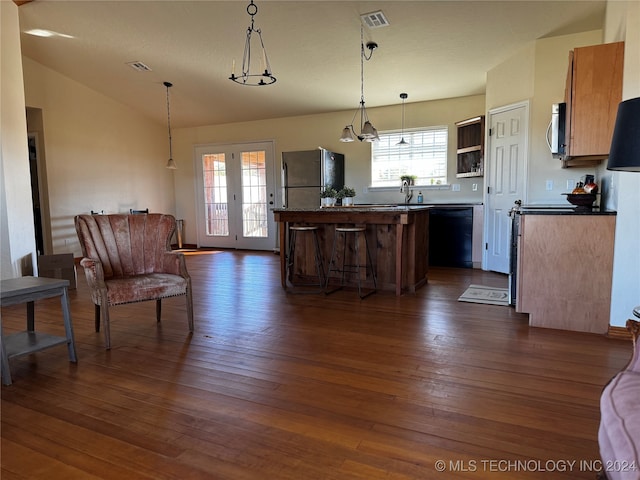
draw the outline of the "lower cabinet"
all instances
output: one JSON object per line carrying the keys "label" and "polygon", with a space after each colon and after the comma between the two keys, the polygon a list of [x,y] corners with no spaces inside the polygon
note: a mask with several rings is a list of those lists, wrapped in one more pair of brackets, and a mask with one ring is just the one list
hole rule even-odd
{"label": "lower cabinet", "polygon": [[429,266],[472,268],[473,264],[472,252],[473,226],[473,206],[461,207],[431,208],[429,215]]}
{"label": "lower cabinet", "polygon": [[612,277],[615,223],[616,217],[612,214],[522,215],[518,243],[518,255],[516,311],[529,314],[529,326],[606,334],[608,330],[609,323]]}

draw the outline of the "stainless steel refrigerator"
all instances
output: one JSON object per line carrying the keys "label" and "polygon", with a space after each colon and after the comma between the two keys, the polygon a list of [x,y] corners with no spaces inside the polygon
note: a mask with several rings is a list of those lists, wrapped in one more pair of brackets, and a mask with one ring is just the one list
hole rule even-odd
{"label": "stainless steel refrigerator", "polygon": [[344,155],[326,150],[319,147],[317,150],[286,152],[282,152],[282,174],[283,196],[283,206],[287,208],[318,208],[320,204],[320,193],[323,188],[330,186],[336,189],[341,189],[344,185]]}

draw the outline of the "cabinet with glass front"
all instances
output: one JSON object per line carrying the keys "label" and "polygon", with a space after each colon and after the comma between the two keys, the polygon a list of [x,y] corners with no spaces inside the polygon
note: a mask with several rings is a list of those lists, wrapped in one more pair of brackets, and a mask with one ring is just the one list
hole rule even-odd
{"label": "cabinet with glass front", "polygon": [[483,166],[484,154],[485,120],[485,116],[479,116],[464,120],[456,123],[457,131],[457,178],[483,176],[484,164]]}

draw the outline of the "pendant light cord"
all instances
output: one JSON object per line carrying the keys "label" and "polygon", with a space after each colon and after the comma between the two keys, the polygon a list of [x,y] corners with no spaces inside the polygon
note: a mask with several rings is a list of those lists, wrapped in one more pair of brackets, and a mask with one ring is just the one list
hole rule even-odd
{"label": "pendant light cord", "polygon": [[171,131],[170,108],[170,104],[169,89],[173,85],[169,82],[163,82],[166,88],[167,113],[168,136],[169,138],[169,147],[170,153],[169,158],[172,159],[172,138]]}

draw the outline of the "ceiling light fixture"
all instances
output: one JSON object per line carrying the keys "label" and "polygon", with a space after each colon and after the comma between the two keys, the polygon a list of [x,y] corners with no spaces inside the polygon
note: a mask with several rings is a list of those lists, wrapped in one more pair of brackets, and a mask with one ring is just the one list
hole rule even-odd
{"label": "ceiling light fixture", "polygon": [[405,146],[410,144],[404,140],[404,135],[405,113],[405,101],[407,97],[408,99],[408,94],[406,93],[402,93],[401,92],[400,97],[402,100],[402,123],[401,140],[396,144],[399,146]]}
{"label": "ceiling light fixture", "polygon": [[[254,28],[254,17],[257,13],[258,9],[256,5],[251,0],[246,10],[251,17],[251,23],[247,30],[246,40],[244,49],[241,75],[235,76],[235,58],[232,62],[232,72],[229,79],[241,85],[256,86],[263,86],[272,84],[276,82],[276,78],[272,73],[270,65],[262,37],[261,30]],[[251,37],[254,32],[259,36],[259,46],[261,50],[258,61],[254,61],[254,69],[251,68]],[[259,67],[255,67],[258,62]]]}
{"label": "ceiling light fixture", "polygon": [[635,172],[640,172],[640,97],[627,100],[620,103],[618,109],[607,166],[608,170]]}
{"label": "ceiling light fixture", "polygon": [[[366,47],[369,51],[368,57],[365,51],[365,45],[363,39],[363,26],[361,25],[360,59],[361,73],[361,96],[360,105],[354,114],[351,123],[344,128],[340,140],[342,142],[354,142],[354,134],[360,141],[373,142],[379,139],[378,133],[369,120],[365,107],[364,92],[364,60],[370,60],[374,51],[379,46],[374,42],[367,42]],[[356,134],[353,124],[359,112],[360,116],[360,124],[361,134]]]}
{"label": "ceiling light fixture", "polygon": [[178,168],[172,157],[172,137],[171,133],[170,112],[170,105],[169,88],[173,86],[173,84],[166,81],[162,83],[166,88],[167,113],[168,136],[169,142],[169,159],[165,168],[174,170]]}

